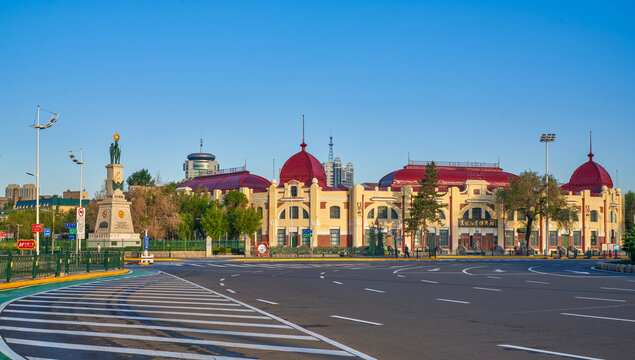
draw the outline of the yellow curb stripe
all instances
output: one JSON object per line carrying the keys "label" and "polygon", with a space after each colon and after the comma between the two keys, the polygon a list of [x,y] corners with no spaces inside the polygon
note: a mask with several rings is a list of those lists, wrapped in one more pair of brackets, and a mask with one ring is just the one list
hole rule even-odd
{"label": "yellow curb stripe", "polygon": [[[455,256],[438,256],[435,258],[392,258],[388,257],[384,258],[251,258],[229,259],[226,261],[249,262],[289,262],[302,261],[306,262],[333,261],[432,261],[440,259],[517,259],[522,259],[520,258],[528,259],[543,260],[546,258],[542,256],[531,257],[533,256]],[[571,260],[586,260],[583,258],[578,258],[576,259],[568,259]],[[547,257],[546,259],[554,259],[554,257]]]}
{"label": "yellow curb stripe", "polygon": [[94,274],[75,275],[60,277],[46,278],[42,279],[26,280],[16,282],[0,284],[0,290],[10,289],[20,287],[52,283],[87,279],[100,277],[121,275],[126,274],[131,271],[125,269],[121,270],[112,272],[92,273]]}
{"label": "yellow curb stripe", "polygon": [[[155,258],[154,261],[184,261],[181,259],[159,259]],[[141,261],[141,258],[125,258],[124,261]]]}

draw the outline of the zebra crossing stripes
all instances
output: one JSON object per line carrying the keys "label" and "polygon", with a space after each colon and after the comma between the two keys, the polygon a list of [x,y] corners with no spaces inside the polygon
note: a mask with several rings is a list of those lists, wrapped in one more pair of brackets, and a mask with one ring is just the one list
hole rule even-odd
{"label": "zebra crossing stripes", "polygon": [[[373,359],[367,355],[223,294],[215,292],[169,274],[158,273],[151,276],[135,277],[77,285],[43,292],[12,300],[0,305],[0,351],[14,359],[73,359],[86,358],[97,359],[158,357],[192,359],[238,359],[267,358],[284,359],[336,357]],[[180,289],[177,291],[165,291],[169,288]]]}

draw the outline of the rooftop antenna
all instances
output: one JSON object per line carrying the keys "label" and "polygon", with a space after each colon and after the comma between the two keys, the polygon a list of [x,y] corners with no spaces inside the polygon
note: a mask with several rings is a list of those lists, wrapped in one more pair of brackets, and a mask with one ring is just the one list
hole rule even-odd
{"label": "rooftop antenna", "polygon": [[408,157],[408,164],[410,164],[410,152],[407,153]]}
{"label": "rooftop antenna", "polygon": [[500,155],[498,155],[497,166],[499,169],[500,167]]}
{"label": "rooftop antenna", "polygon": [[588,155],[590,160],[591,161],[592,161],[594,154],[592,152],[592,131],[589,131],[590,143],[590,151]]}
{"label": "rooftop antenna", "polygon": [[329,149],[329,158],[328,156],[329,162],[333,162],[334,160],[333,148],[334,142],[333,144],[333,139],[332,132],[330,136]]}
{"label": "rooftop antenna", "polygon": [[301,146],[303,151],[307,145],[305,142],[305,129],[304,114],[302,114],[302,127],[303,125],[302,132],[302,142]]}
{"label": "rooftop antenna", "polygon": [[200,153],[202,153],[203,143],[203,139],[201,134],[200,143]]}

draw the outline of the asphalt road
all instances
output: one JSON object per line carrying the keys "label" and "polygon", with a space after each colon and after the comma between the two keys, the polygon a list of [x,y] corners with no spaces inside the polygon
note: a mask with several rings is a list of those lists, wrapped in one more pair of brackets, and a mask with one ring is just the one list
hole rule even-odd
{"label": "asphalt road", "polygon": [[154,267],[159,273],[155,275],[78,285],[18,299],[4,307],[0,313],[0,334],[7,350],[32,359],[128,359],[181,357],[195,359],[326,359],[349,358],[408,359],[532,359],[565,357],[584,359],[623,359],[632,356],[635,330],[635,276],[598,271],[591,268],[596,261],[572,260],[443,259],[438,261],[248,262],[196,261],[157,263]]}

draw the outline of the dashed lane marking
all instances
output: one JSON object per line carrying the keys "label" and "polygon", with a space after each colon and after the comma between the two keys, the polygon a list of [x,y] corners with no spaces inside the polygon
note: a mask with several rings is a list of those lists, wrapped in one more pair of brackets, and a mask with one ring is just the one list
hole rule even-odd
{"label": "dashed lane marking", "polygon": [[331,281],[334,283],[340,285],[344,284],[343,283],[338,281]]}
{"label": "dashed lane marking", "polygon": [[436,300],[438,301],[447,302],[463,304],[470,304],[470,302],[457,300],[447,299],[437,298]]}
{"label": "dashed lane marking", "polygon": [[607,290],[611,290],[626,291],[635,292],[635,289],[616,288],[611,287],[600,287],[600,289]]}
{"label": "dashed lane marking", "polygon": [[626,302],[626,300],[614,299],[597,298],[591,297],[585,297],[577,296],[574,298],[578,299],[593,300],[603,301],[616,302]]}
{"label": "dashed lane marking", "polygon": [[500,289],[489,288],[477,287],[473,287],[474,289],[488,291],[492,291],[499,292],[502,290]]}
{"label": "dashed lane marking", "polygon": [[530,283],[543,284],[550,284],[549,282],[537,281],[530,280],[526,280],[526,282]]}
{"label": "dashed lane marking", "polygon": [[381,293],[385,293],[385,291],[381,290],[374,289],[368,288],[364,288],[364,290],[374,292]]}
{"label": "dashed lane marking", "polygon": [[237,294],[235,293],[237,292],[231,289],[227,289],[227,291],[233,294]]}
{"label": "dashed lane marking", "polygon": [[397,276],[401,278],[405,278],[405,276],[400,274],[397,274]]}
{"label": "dashed lane marking", "polygon": [[363,323],[377,326],[381,326],[384,324],[375,322],[370,321],[357,319],[353,318],[336,315],[330,315],[330,317],[340,319],[346,320]]}
{"label": "dashed lane marking", "polygon": [[561,315],[570,316],[580,317],[596,319],[607,320],[629,322],[635,323],[635,319],[623,319],[619,318],[607,317],[588,315],[581,314],[565,313],[561,313]]}
{"label": "dashed lane marking", "polygon": [[256,299],[257,301],[265,303],[274,305],[278,305],[279,304],[275,302],[262,299]]}
{"label": "dashed lane marking", "polygon": [[438,284],[438,283],[437,281],[425,280],[421,280],[421,282],[429,283],[434,284]]}
{"label": "dashed lane marking", "polygon": [[501,277],[493,276],[487,276],[487,278],[496,279],[503,279]]}
{"label": "dashed lane marking", "polygon": [[558,352],[549,351],[540,349],[526,347],[504,344],[500,344],[496,346],[512,349],[519,350],[523,350],[535,353],[539,353],[552,355],[556,355],[575,359],[594,360],[603,360],[598,358],[582,356]]}

